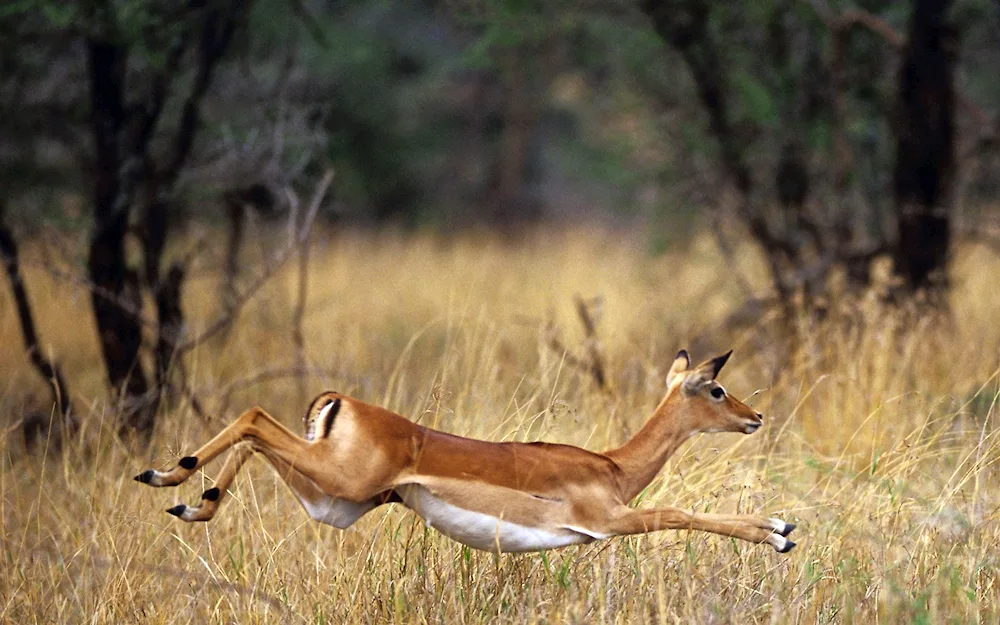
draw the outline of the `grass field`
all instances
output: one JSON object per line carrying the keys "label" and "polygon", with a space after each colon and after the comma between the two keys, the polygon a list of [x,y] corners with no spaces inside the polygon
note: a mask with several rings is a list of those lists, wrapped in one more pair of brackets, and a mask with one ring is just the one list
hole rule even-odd
{"label": "grass field", "polygon": [[[184,402],[162,415],[149,453],[137,457],[114,440],[114,406],[107,402],[85,290],[34,267],[27,279],[44,344],[62,362],[83,418],[83,434],[57,454],[25,453],[15,424],[31,395],[45,398],[44,389],[26,363],[6,282],[0,293],[0,416],[3,420],[0,467],[0,622],[14,623],[997,623],[1000,618],[1000,445],[997,403],[1000,362],[1000,307],[995,299],[1000,262],[983,248],[961,246],[955,255],[951,317],[938,323],[885,309],[874,296],[838,305],[828,322],[802,322],[802,339],[786,359],[768,317],[741,328],[718,327],[745,298],[707,236],[683,250],[653,257],[625,232],[597,231],[542,232],[516,244],[471,235],[454,240],[386,234],[326,234],[312,253],[305,331],[310,375],[303,394],[296,380],[279,377],[244,386],[250,376],[292,364],[291,321],[297,283],[292,266],[276,276],[244,312],[225,343],[218,339],[190,355],[186,373],[212,416],[206,423]],[[339,390],[450,432],[496,440],[553,440],[599,450],[619,443],[642,424],[664,391],[663,379],[674,353],[698,338],[697,360],[736,349],[719,380],[765,414],[765,427],[753,435],[700,435],[679,450],[638,504],[669,504],[696,510],[776,515],[799,524],[791,554],[698,532],[664,532],[537,554],[495,556],[469,550],[439,535],[398,505],[379,508],[345,532],[312,522],[262,460],[249,462],[215,521],[185,525],[163,511],[178,502],[194,503],[221,463],[175,490],[153,490],[131,480],[140,469],[171,466],[246,408],[257,403],[297,431],[309,398],[325,389]],[[604,297],[599,333],[612,388],[607,394],[546,344],[541,328],[552,319],[572,349],[583,339],[572,304],[574,294]],[[193,326],[204,325],[218,310],[218,274],[207,265],[194,274],[184,295]],[[742,249],[737,262],[765,288],[758,258]]]}

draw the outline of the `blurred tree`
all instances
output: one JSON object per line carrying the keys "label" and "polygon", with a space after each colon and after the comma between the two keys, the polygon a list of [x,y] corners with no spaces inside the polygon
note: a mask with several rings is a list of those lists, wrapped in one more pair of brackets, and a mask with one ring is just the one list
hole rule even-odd
{"label": "blurred tree", "polygon": [[[22,46],[38,39],[56,54],[77,50],[85,55],[84,81],[90,103],[68,102],[88,112],[91,149],[80,151],[92,159],[86,168],[92,172],[94,222],[87,263],[96,327],[110,386],[121,402],[119,433],[149,441],[159,403],[168,384],[167,371],[183,322],[179,300],[185,267],[176,263],[162,276],[161,267],[176,182],[187,161],[200,126],[201,105],[219,61],[226,52],[236,30],[242,26],[250,2],[246,0],[177,3],[146,0],[119,2],[112,0],[75,4],[41,0],[26,0],[7,7],[4,27]],[[154,380],[150,380],[139,356],[142,345],[141,289],[146,288],[157,302],[157,337],[154,355]],[[30,52],[26,61],[5,68],[18,93],[31,100],[24,87],[31,78],[25,74],[37,63],[56,65],[55,58]],[[142,251],[141,267],[131,265],[126,255],[126,239],[134,234]],[[72,62],[60,59],[63,67]]]}
{"label": "blurred tree", "polygon": [[[777,297],[786,306],[802,288],[810,295],[823,294],[831,268],[844,267],[853,283],[868,284],[871,260],[890,253],[906,289],[912,293],[932,285],[930,276],[944,273],[949,237],[946,214],[953,174],[954,31],[947,23],[948,2],[916,2],[896,90],[896,228],[881,228],[880,206],[865,206],[856,156],[867,143],[849,139],[852,118],[861,117],[861,129],[881,118],[884,125],[890,118],[888,90],[879,87],[886,62],[882,54],[873,54],[870,42],[852,49],[850,34],[860,26],[877,35],[883,47],[900,47],[899,36],[883,19],[860,9],[848,9],[838,14],[824,4],[779,2],[751,6],[710,3],[704,0],[648,0],[642,5],[658,34],[682,56],[708,118],[708,129],[719,148],[719,160],[739,194],[736,213],[767,256]],[[824,161],[832,165],[828,183],[809,164]],[[810,202],[817,189],[825,194]],[[781,210],[772,211],[772,196]]]}
{"label": "blurred tree", "polygon": [[[53,405],[56,411],[54,415],[29,415],[22,419],[22,429],[27,447],[31,448],[41,432],[53,432],[57,448],[60,442],[75,433],[79,425],[78,419],[72,412],[72,402],[69,389],[59,366],[43,352],[21,270],[17,243],[5,220],[5,205],[0,201],[0,259],[7,274],[21,329],[22,338],[31,363],[42,378],[50,387]],[[52,416],[57,418],[52,422],[48,419]]]}
{"label": "blurred tree", "polygon": [[896,268],[911,290],[931,288],[945,284],[951,234],[951,212],[955,175],[955,123],[954,64],[957,48],[956,33],[948,20],[951,0],[916,0],[908,39],[899,74],[897,109],[896,154],[894,186],[898,224],[898,236],[893,254]]}
{"label": "blurred tree", "polygon": [[[162,280],[160,264],[169,226],[169,208],[173,187],[189,155],[200,124],[200,106],[218,64],[247,11],[247,0],[179,4],[154,2],[102,3],[83,9],[74,19],[90,26],[82,34],[86,42],[91,100],[91,125],[95,150],[94,223],[88,265],[97,330],[111,387],[120,393],[122,404],[120,434],[135,434],[145,443],[151,436],[159,403],[165,391],[172,350],[183,324],[179,299],[185,268],[175,263]],[[150,384],[139,357],[143,333],[136,311],[141,310],[140,282],[155,295],[158,314],[155,384]],[[124,247],[132,210],[140,211],[138,236],[144,254],[142,271],[128,265]],[[160,123],[169,97],[180,101],[179,119],[172,128]],[[154,140],[170,146],[157,159],[153,152]],[[190,84],[182,86],[186,63],[190,64]],[[138,67],[144,67],[145,82],[139,79]]]}

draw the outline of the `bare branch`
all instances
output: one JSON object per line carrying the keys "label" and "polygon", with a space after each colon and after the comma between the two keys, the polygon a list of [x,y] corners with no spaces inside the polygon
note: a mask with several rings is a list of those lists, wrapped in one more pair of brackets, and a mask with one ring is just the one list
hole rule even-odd
{"label": "bare branch", "polygon": [[190,91],[183,105],[180,127],[174,137],[172,155],[166,168],[160,172],[161,189],[167,190],[172,186],[189,155],[200,120],[200,112],[201,102],[211,83],[212,75],[218,62],[226,52],[241,18],[241,14],[246,10],[246,3],[241,0],[233,0],[225,12],[216,8],[209,11],[204,19],[198,51],[198,62],[197,71]]}
{"label": "bare branch", "polygon": [[[214,393],[207,390],[199,391],[203,395],[219,395],[218,404],[215,411],[217,415],[223,415],[227,411],[233,394],[239,391],[265,382],[293,377],[300,378],[308,376],[317,377],[327,377],[329,372],[316,367],[284,366],[286,367],[273,367],[261,369],[241,378],[231,381]],[[206,417],[207,420],[214,417]]]}
{"label": "bare branch", "polygon": [[711,229],[716,240],[717,245],[725,260],[728,267],[732,269],[730,275],[735,278],[738,285],[747,299],[753,297],[753,289],[747,278],[740,269],[741,263],[736,262],[735,255],[731,244],[724,231],[724,226],[720,215],[716,213],[713,219],[713,223]]}
{"label": "bare branch", "polygon": [[574,297],[577,313],[585,332],[585,347],[588,355],[589,371],[600,389],[607,388],[607,382],[604,364],[599,342],[596,333],[596,322],[595,317],[599,316],[599,310],[603,302],[601,297],[595,298],[588,303],[578,293]]}
{"label": "bare branch", "polygon": [[267,266],[261,275],[255,279],[236,297],[230,310],[222,314],[212,322],[201,332],[176,346],[177,353],[182,354],[194,348],[223,330],[230,323],[231,319],[269,280],[289,259],[298,247],[307,241],[311,228],[327,190],[333,179],[335,173],[330,168],[319,182],[314,190],[312,199],[296,235],[285,248],[280,251]]}
{"label": "bare branch", "polygon": [[[897,52],[902,52],[907,44],[906,37],[898,32],[885,20],[862,9],[851,8],[834,17],[829,11],[818,11],[836,37],[840,33],[845,33],[855,27],[862,27],[877,35],[884,40]],[[988,113],[971,99],[964,91],[958,89],[956,93],[961,106],[981,127],[992,129],[995,123]]]}
{"label": "bare branch", "polygon": [[[299,246],[298,279],[297,297],[293,312],[292,329],[292,341],[294,348],[294,356],[295,368],[304,369],[306,361],[305,342],[303,327],[308,290],[308,271],[309,249],[308,239]],[[301,230],[302,226],[299,213],[299,199],[292,189],[286,187],[286,192],[291,208],[291,217],[290,222],[296,231]],[[299,400],[304,401],[306,391],[303,377],[299,377]],[[314,194],[313,203],[317,203],[318,198]]]}
{"label": "bare branch", "polygon": [[604,362],[596,332],[596,328],[600,315],[600,308],[603,298],[597,297],[589,301],[583,299],[580,295],[576,293],[574,300],[577,315],[584,329],[585,337],[584,345],[586,356],[581,357],[573,353],[560,339],[558,327],[551,319],[542,326],[542,334],[545,344],[553,351],[560,354],[566,364],[587,374],[592,377],[596,385],[603,391],[609,391]]}
{"label": "bare branch", "polygon": [[543,328],[543,335],[546,343],[551,350],[561,355],[567,364],[583,371],[590,371],[589,363],[588,363],[574,354],[562,341],[559,335],[558,329],[554,323],[549,320]]}

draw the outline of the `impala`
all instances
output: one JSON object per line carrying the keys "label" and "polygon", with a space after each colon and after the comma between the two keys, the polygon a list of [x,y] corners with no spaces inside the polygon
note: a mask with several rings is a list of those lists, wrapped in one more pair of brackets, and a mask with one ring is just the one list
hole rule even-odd
{"label": "impala", "polygon": [[313,519],[343,529],[380,504],[398,502],[417,513],[432,527],[456,541],[477,549],[496,552],[536,551],[665,529],[700,530],[770,545],[783,554],[796,545],[786,537],[796,526],[778,519],[753,516],[693,513],[673,506],[638,510],[627,505],[649,484],[680,445],[692,435],[703,432],[753,433],[762,423],[762,415],[730,395],[715,379],[731,352],[692,368],[686,350],[677,354],[666,379],[667,392],[641,431],[620,447],[599,454],[569,445],[540,442],[487,442],[453,435],[420,426],[394,413],[335,392],[322,393],[312,403],[304,419],[305,439],[297,436],[258,407],[247,411],[192,455],[184,457],[170,471],[145,470],[134,479],[156,487],[179,485],[224,451],[233,448],[213,487],[204,492],[199,506],[178,505],[166,511],[187,522],[212,519],[241,467],[254,452],[260,453],[278,473]]}

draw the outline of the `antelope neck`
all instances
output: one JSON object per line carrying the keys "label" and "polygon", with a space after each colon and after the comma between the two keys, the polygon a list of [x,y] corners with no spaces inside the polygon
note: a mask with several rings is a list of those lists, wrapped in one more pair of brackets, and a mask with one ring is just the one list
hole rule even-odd
{"label": "antelope neck", "polygon": [[641,429],[633,437],[620,447],[605,453],[622,469],[624,474],[622,500],[626,503],[640,493],[655,477],[668,459],[685,440],[698,431],[688,423],[678,403],[682,400],[680,387],[676,387],[667,394]]}

